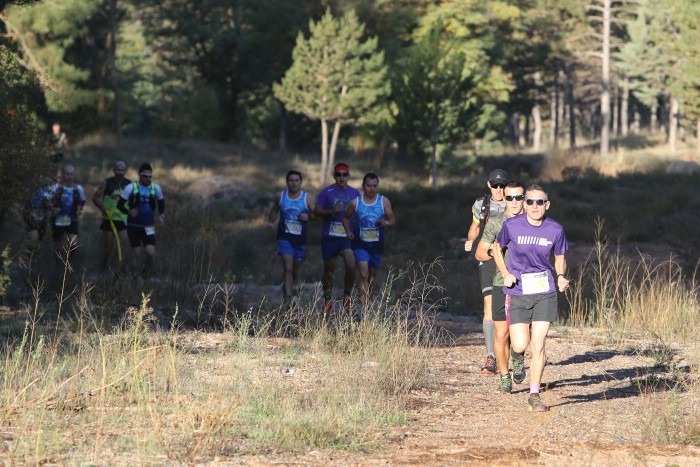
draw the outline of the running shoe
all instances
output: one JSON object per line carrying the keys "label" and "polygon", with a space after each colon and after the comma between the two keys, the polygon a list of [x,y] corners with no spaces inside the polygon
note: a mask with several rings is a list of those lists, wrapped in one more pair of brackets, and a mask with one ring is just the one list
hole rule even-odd
{"label": "running shoe", "polygon": [[496,366],[496,361],[494,356],[489,355],[486,359],[485,365],[483,366],[481,370],[481,374],[496,374],[497,371]]}
{"label": "running shoe", "polygon": [[498,390],[499,393],[508,394],[512,393],[512,381],[510,376],[509,374],[507,375],[500,375],[500,378]]}
{"label": "running shoe", "polygon": [[524,361],[524,354],[519,354],[511,351],[511,357],[513,370],[513,374],[512,378],[514,383],[519,384],[523,382],[526,377],[526,373]]}
{"label": "running shoe", "polygon": [[544,405],[540,398],[540,395],[536,393],[531,393],[528,400],[528,410],[532,412],[548,412],[548,407]]}

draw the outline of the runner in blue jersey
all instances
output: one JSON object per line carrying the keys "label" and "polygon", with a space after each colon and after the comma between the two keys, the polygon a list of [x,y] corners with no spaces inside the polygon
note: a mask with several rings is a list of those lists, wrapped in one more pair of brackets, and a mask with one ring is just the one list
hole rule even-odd
{"label": "runner in blue jersey", "polygon": [[67,165],[62,168],[61,175],[61,181],[54,184],[51,188],[53,211],[51,220],[52,228],[52,237],[54,241],[55,250],[58,256],[64,247],[63,239],[65,237],[69,246],[67,248],[69,259],[77,244],[79,228],[78,218],[81,213],[86,200],[85,193],[82,187],[74,182],[75,172],[75,168],[71,165]]}
{"label": "runner in blue jersey", "polygon": [[288,303],[291,299],[293,291],[293,284],[297,279],[305,254],[307,246],[308,221],[310,217],[313,204],[313,197],[301,189],[302,183],[302,174],[295,170],[290,170],[286,176],[287,189],[277,194],[275,200],[268,217],[268,225],[273,229],[279,213],[279,221],[277,225],[277,251],[281,258],[283,267],[283,294],[284,302]]}
{"label": "runner in blue jersey", "polygon": [[[384,247],[384,229],[388,227],[394,227],[396,223],[390,200],[377,192],[379,181],[378,176],[373,173],[368,173],[364,176],[362,187],[363,193],[349,204],[343,219],[343,224],[348,237],[352,243],[352,249],[360,274],[359,283],[362,303],[366,308],[370,301],[376,276],[381,263]],[[354,215],[354,226],[349,223]]]}
{"label": "runner in blue jersey", "polygon": [[[539,393],[541,380],[545,364],[545,341],[551,323],[557,320],[557,290],[563,293],[569,286],[569,280],[565,278],[566,268],[565,253],[569,247],[562,226],[544,215],[551,205],[546,192],[540,185],[532,185],[525,191],[525,214],[507,219],[504,223],[492,250],[495,262],[503,276],[504,284],[503,291],[506,296],[506,316],[511,320],[509,328],[512,352],[523,353],[529,344],[531,348],[529,411],[544,412],[548,410],[541,400]],[[501,252],[504,248],[508,249],[507,265]],[[550,255],[554,255],[554,266],[550,262]]]}
{"label": "runner in blue jersey", "polygon": [[48,214],[51,207],[51,195],[50,185],[51,179],[46,176],[39,176],[32,188],[33,190],[30,198],[25,205],[23,211],[23,217],[27,234],[25,239],[27,252],[31,258],[41,242],[44,236],[48,219]]}
{"label": "runner in blue jersey", "polygon": [[350,241],[347,237],[342,221],[345,210],[350,202],[359,196],[359,191],[348,185],[349,167],[346,163],[338,163],[334,168],[335,183],[323,189],[319,195],[314,208],[314,215],[323,219],[322,236],[322,253],[324,264],[322,284],[324,299],[323,313],[328,314],[332,309],[332,284],[336,261],[339,255],[343,260],[345,269],[343,303],[344,309],[349,312],[351,305],[351,293],[355,278],[355,262],[351,247]]}
{"label": "runner in blue jersey", "polygon": [[139,168],[139,180],[126,186],[122,192],[117,204],[117,209],[128,215],[127,222],[127,235],[133,251],[132,258],[133,273],[136,274],[141,266],[142,248],[146,253],[146,258],[140,275],[145,279],[153,264],[156,253],[156,242],[155,229],[156,221],[161,228],[165,223],[165,204],[162,190],[159,185],[152,182],[153,171],[150,163],[143,163]]}

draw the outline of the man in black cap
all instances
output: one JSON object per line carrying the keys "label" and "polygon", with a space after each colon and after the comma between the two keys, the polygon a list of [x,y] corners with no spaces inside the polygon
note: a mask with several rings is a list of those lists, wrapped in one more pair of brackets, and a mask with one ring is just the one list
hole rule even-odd
{"label": "man in black cap", "polygon": [[[487,183],[489,193],[483,197],[476,200],[472,207],[472,220],[464,247],[467,252],[471,251],[474,244],[478,244],[487,220],[492,216],[504,211],[506,206],[504,195],[504,189],[509,176],[503,169],[496,169],[490,172]],[[496,270],[494,259],[490,257],[488,261],[480,261],[478,266],[480,286],[483,297],[483,308],[484,312],[483,327],[487,353],[486,361],[481,370],[482,374],[497,374],[494,346],[495,336],[495,329],[492,317],[492,298],[493,280]]]}

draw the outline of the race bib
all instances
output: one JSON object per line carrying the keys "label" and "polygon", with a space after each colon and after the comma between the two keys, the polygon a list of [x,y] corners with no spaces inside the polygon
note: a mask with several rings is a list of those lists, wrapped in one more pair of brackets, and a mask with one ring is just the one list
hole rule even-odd
{"label": "race bib", "polygon": [[367,242],[379,242],[379,230],[375,228],[360,228],[360,240]]}
{"label": "race bib", "polygon": [[292,220],[285,220],[285,233],[291,234],[294,235],[301,235],[302,231],[302,224],[300,221]]}
{"label": "race bib", "polygon": [[151,227],[144,227],[146,235],[150,236],[155,235],[155,227],[153,226],[149,226]]}
{"label": "race bib", "polygon": [[71,219],[69,215],[60,215],[56,217],[54,222],[56,226],[61,227],[63,227],[70,226],[71,222]]}
{"label": "race bib", "polygon": [[522,290],[524,295],[530,295],[535,294],[548,293],[550,289],[547,270],[542,272],[526,273],[521,275]]}
{"label": "race bib", "polygon": [[338,237],[345,237],[347,236],[344,228],[341,222],[332,222],[330,223],[329,232],[329,236]]}

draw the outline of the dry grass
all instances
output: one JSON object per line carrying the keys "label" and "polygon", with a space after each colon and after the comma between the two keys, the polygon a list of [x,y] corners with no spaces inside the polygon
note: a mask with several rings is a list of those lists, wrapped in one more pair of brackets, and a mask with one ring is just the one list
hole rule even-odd
{"label": "dry grass", "polygon": [[[640,254],[637,261],[632,261],[610,246],[603,238],[603,222],[598,221],[595,246],[589,259],[576,271],[567,297],[569,304],[569,324],[579,327],[589,326],[606,331],[608,339],[614,343],[635,340],[640,354],[652,357],[659,369],[670,370],[673,377],[658,381],[653,374],[637,381],[640,392],[645,393],[643,418],[645,436],[648,441],[660,444],[688,444],[700,446],[700,354],[696,353],[687,360],[678,355],[678,346],[686,344],[696,348],[700,331],[700,290],[695,276],[685,277],[681,269],[671,258],[660,263]],[[661,384],[670,391],[654,391]]]}
{"label": "dry grass", "polygon": [[[384,284],[382,292],[359,323],[344,315],[330,322],[319,319],[313,308],[279,309],[277,314],[289,314],[283,324],[272,325],[270,315],[232,310],[224,332],[211,334],[161,329],[145,294],[140,307],[128,309],[120,326],[106,329],[93,316],[89,285],[85,285],[72,305],[77,309],[74,319],[60,321],[52,338],[42,335],[36,320],[28,320],[21,340],[2,349],[3,362],[0,423],[5,441],[0,450],[4,461],[24,464],[106,462],[190,462],[196,459],[211,459],[219,453],[253,452],[263,449],[295,449],[300,447],[362,449],[375,444],[373,432],[384,425],[405,422],[404,403],[409,391],[427,382],[426,348],[435,343],[433,317],[441,292],[431,272],[436,265],[399,272],[395,276],[409,276],[414,285],[396,299],[391,289],[397,277]],[[299,339],[270,339],[272,332],[298,333]]]}
{"label": "dry grass", "polygon": [[[421,187],[424,177],[414,174],[380,172],[383,187],[388,188],[401,225],[388,250],[402,260],[450,255],[453,267],[444,271],[437,265],[391,270],[375,302],[359,324],[344,318],[329,322],[318,320],[310,300],[294,309],[275,308],[267,302],[245,307],[228,281],[267,284],[277,278],[277,256],[259,247],[261,243],[274,244],[263,237],[262,223],[270,202],[266,199],[250,205],[213,205],[205,210],[190,206],[185,198],[173,203],[159,246],[158,271],[164,278],[152,303],[187,306],[199,327],[216,320],[223,332],[163,331],[156,321],[147,296],[139,307],[130,308],[121,324],[110,329],[96,311],[112,305],[92,302],[95,294],[106,291],[92,290],[87,282],[72,298],[64,279],[57,304],[43,304],[38,293],[21,338],[2,349],[1,428],[0,456],[9,463],[152,463],[210,461],[216,454],[305,447],[363,449],[373,445],[376,431],[387,425],[405,422],[405,396],[428,380],[425,349],[440,339],[432,325],[433,314],[445,304],[443,294],[473,299],[476,311],[481,297],[465,288],[463,251],[446,252],[454,239],[467,233],[469,205],[474,199],[462,183],[432,191]],[[569,300],[569,324],[606,330],[609,340],[651,335],[659,344],[653,351],[662,365],[679,367],[677,392],[649,398],[649,440],[698,444],[698,361],[680,368],[672,350],[676,343],[696,343],[698,334],[698,285],[695,277],[685,277],[672,258],[659,264],[643,254],[631,261],[602,239],[602,222],[590,258],[574,275]],[[307,189],[318,189],[317,164],[301,157],[254,157],[227,146],[186,143],[169,155],[161,147],[133,146],[132,164],[154,159],[165,184],[179,187],[212,174],[244,178],[271,196],[281,185],[287,167],[302,168]],[[572,175],[600,174],[651,170],[667,159],[648,149],[616,153],[604,164],[592,154],[552,153],[544,177],[559,180],[568,168]],[[319,264],[305,266],[306,279],[320,277]],[[89,171],[96,181],[111,167],[103,158],[100,171]],[[647,203],[643,214],[656,219],[658,213]],[[356,178],[365,167],[358,162],[352,166]]]}
{"label": "dry grass", "polygon": [[636,260],[629,259],[613,248],[603,237],[603,221],[598,220],[595,245],[587,261],[577,268],[572,278],[572,289],[567,295],[569,306],[569,321],[571,325],[604,327],[615,333],[627,336],[642,331],[661,338],[665,341],[682,343],[696,340],[700,328],[697,316],[700,309],[700,288],[694,275],[689,278],[684,276],[682,270],[674,261],[672,257],[665,261],[658,262],[640,253]]}

